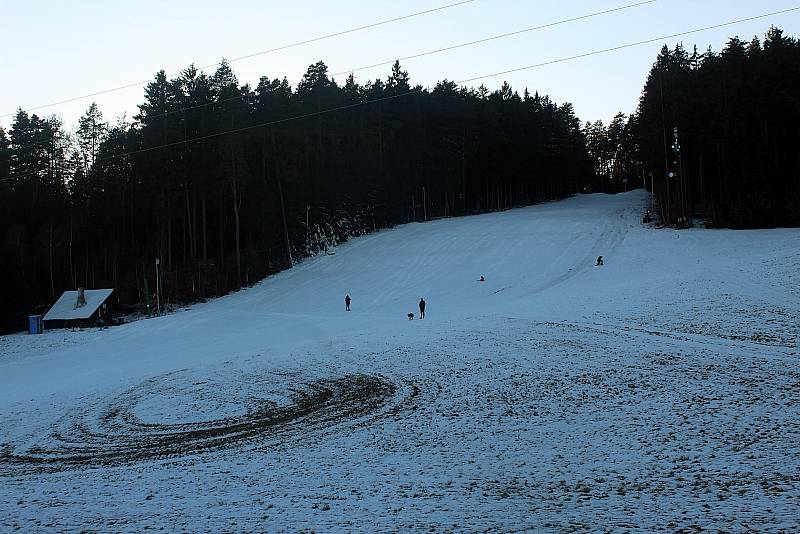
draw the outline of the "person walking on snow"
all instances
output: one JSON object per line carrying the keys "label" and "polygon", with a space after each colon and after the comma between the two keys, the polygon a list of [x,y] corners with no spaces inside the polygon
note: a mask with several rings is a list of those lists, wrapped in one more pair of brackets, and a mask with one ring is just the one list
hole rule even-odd
{"label": "person walking on snow", "polygon": [[420,319],[424,319],[425,315],[425,310],[426,304],[425,300],[421,297],[419,304],[420,315]]}
{"label": "person walking on snow", "polygon": [[596,266],[600,266],[604,265],[603,261],[603,257],[602,255],[598,257],[597,261]]}
{"label": "person walking on snow", "polygon": [[345,301],[346,307],[346,311],[350,311],[350,307],[351,299],[349,295],[350,294],[346,294],[344,301]]}

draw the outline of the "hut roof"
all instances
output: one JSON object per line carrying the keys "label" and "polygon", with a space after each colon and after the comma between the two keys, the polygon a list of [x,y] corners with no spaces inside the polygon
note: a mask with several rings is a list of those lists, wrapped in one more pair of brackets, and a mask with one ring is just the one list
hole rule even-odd
{"label": "hut roof", "polygon": [[98,309],[107,298],[113,293],[114,289],[96,289],[94,290],[85,290],[84,293],[86,304],[80,307],[76,307],[78,295],[78,291],[65,291],[43,318],[45,321],[54,320],[63,320],[86,319],[90,318]]}

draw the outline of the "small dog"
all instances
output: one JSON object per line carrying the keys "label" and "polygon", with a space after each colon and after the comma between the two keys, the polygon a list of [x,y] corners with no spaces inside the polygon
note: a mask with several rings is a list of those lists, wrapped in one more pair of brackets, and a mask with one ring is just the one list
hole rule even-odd
{"label": "small dog", "polygon": [[408,320],[413,320],[414,318],[414,313],[409,313],[407,314]]}

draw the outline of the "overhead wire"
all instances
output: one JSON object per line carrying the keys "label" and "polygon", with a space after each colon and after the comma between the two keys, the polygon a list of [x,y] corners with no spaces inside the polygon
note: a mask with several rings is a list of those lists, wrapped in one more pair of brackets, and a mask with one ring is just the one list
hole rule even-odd
{"label": "overhead wire", "polygon": [[776,15],[800,10],[800,6],[789,8],[761,15],[754,16],[686,31],[667,35],[603,49],[575,55],[559,59],[501,71],[489,74],[474,77],[461,80],[456,83],[464,83],[522,71],[553,64],[592,56],[624,49],[666,40],[733,25],[751,21]]}
{"label": "overhead wire", "polygon": [[[800,5],[790,8],[689,30],[624,44],[529,65],[457,80],[453,82],[458,85],[470,82],[551,65],[639,46],[651,43],[734,25],[800,10]],[[360,107],[376,103],[397,99],[421,92],[422,88],[415,88],[408,91],[396,94],[307,113],[246,126],[173,142],[99,158],[95,161],[102,161],[115,159],[205,140],[242,132],[309,118]]]}
{"label": "overhead wire", "polygon": [[[403,61],[479,44],[517,35],[599,16],[654,3],[659,0],[645,0],[630,4],[560,20],[480,39],[431,50],[404,57],[346,70],[331,74],[332,77],[356,72],[393,63],[395,61]],[[243,100],[241,95],[234,96],[175,109],[147,115],[147,119],[153,119],[186,112],[206,107],[234,101]],[[37,146],[37,142],[23,146],[28,147]],[[40,142],[38,146],[44,146]],[[23,145],[16,149],[22,149]],[[289,85],[298,85],[294,83]],[[211,64],[214,66],[219,64]]]}
{"label": "overhead wire", "polygon": [[[547,61],[530,65],[458,80],[453,83],[461,84],[515,72],[532,69],[615,51],[710,30],[790,12],[800,10],[800,6],[755,16],[670,34],[651,39],[643,40],[585,53]],[[121,157],[184,144],[270,126],[359,107],[371,104],[403,97],[420,92],[419,89],[412,89],[405,92],[374,99],[284,118],[207,135],[139,150],[112,157]]]}
{"label": "overhead wire", "polygon": [[[477,1],[478,0],[461,0],[449,4],[396,17],[312,38],[248,54],[230,59],[227,63],[231,63],[295,47],[373,28],[459,6]],[[28,112],[63,104],[144,85],[152,80],[146,80],[97,91],[79,96],[73,97],[50,103],[26,108],[24,111]],[[202,69],[219,66],[222,62],[218,62],[198,67]],[[0,115],[0,118],[13,116],[17,111]]]}
{"label": "overhead wire", "polygon": [[404,61],[418,58],[443,52],[484,43],[504,38],[578,21],[621,11],[654,3],[659,0],[647,0],[638,2],[570,18],[500,34],[467,42],[422,52],[408,56],[396,58],[355,68],[347,69],[332,74],[332,76],[336,76],[350,73],[390,64],[396,61]]}

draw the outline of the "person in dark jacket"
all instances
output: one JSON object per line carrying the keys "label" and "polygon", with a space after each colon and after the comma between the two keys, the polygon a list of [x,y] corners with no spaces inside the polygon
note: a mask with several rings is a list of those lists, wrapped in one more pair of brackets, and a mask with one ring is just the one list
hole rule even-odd
{"label": "person in dark jacket", "polygon": [[420,319],[424,319],[425,315],[425,310],[426,304],[425,300],[421,297],[419,304],[420,315]]}
{"label": "person in dark jacket", "polygon": [[596,266],[600,266],[604,265],[603,261],[603,257],[602,255],[598,257],[597,261]]}
{"label": "person in dark jacket", "polygon": [[346,307],[346,311],[350,311],[350,307],[351,299],[349,295],[350,294],[346,294],[344,301],[345,301]]}

